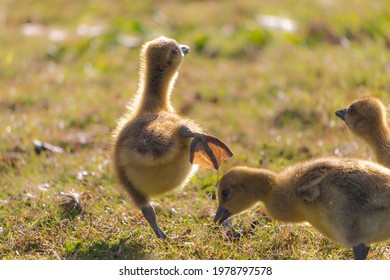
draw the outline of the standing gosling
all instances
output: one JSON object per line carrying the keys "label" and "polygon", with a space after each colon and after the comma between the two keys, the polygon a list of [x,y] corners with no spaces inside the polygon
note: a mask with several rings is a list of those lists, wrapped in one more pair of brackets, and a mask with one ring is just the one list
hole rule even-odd
{"label": "standing gosling", "polygon": [[386,167],[390,167],[390,133],[387,122],[387,114],[386,109],[380,100],[372,97],[355,100],[348,108],[336,111],[336,115],[344,121],[348,127],[353,133],[367,142],[374,151],[377,161]]}
{"label": "standing gosling", "polygon": [[140,209],[157,236],[164,240],[166,236],[157,224],[156,215],[154,210],[149,199],[180,186],[184,186],[197,169],[197,164],[217,169],[222,160],[232,156],[232,152],[223,142],[216,138],[203,133],[200,127],[190,120],[180,117],[174,110],[170,101],[170,96],[184,56],[189,50],[188,46],[178,44],[175,40],[164,37],[160,37],[152,41],[146,43],[141,50],[141,65],[139,89],[134,101],[127,112],[119,121],[113,135],[113,158],[114,168],[120,184],[127,190],[136,206]]}
{"label": "standing gosling", "polygon": [[347,248],[352,247],[355,259],[366,259],[370,243],[382,241],[390,238],[390,170],[378,164],[368,161],[349,159],[325,158],[305,162],[294,165],[279,174],[269,170],[244,167],[234,167],[223,176],[218,187],[217,195],[219,206],[214,220],[215,224],[220,224],[225,220],[232,216],[248,209],[260,201],[264,203],[266,210],[271,217],[284,222],[293,223],[308,222],[323,234]]}

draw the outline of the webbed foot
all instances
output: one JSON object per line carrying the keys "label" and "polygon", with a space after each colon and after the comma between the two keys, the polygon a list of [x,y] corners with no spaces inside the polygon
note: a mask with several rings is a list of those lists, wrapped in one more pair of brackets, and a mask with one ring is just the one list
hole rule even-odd
{"label": "webbed foot", "polygon": [[220,163],[233,155],[232,151],[230,149],[227,145],[217,138],[209,135],[203,134],[196,134],[191,144],[190,151],[190,162],[201,165],[207,168],[213,168],[218,171]]}
{"label": "webbed foot", "polygon": [[181,136],[187,138],[193,137],[190,148],[190,160],[191,164],[198,164],[204,167],[209,168],[213,168],[218,170],[220,163],[224,160],[234,155],[233,154],[229,147],[219,139],[213,136],[201,133],[194,132],[186,126],[180,126],[180,132]]}

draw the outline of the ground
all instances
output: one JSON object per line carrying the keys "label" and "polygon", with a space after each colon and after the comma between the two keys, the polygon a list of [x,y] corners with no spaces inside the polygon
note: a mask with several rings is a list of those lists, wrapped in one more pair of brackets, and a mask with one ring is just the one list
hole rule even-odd
{"label": "ground", "polygon": [[[384,1],[290,1],[192,1],[188,0],[142,1],[18,1],[4,0],[0,5],[0,233],[0,259],[352,259],[352,253],[326,238],[309,225],[285,225],[267,218],[261,205],[237,217],[233,226],[242,233],[240,240],[231,240],[212,222],[216,207],[215,192],[218,181],[225,171],[236,164],[280,170],[298,161],[324,156],[353,157],[375,160],[368,146],[352,135],[334,113],[361,96],[376,96],[388,105],[390,88],[390,6]],[[235,156],[223,163],[219,172],[201,169],[188,185],[156,199],[155,205],[160,225],[165,232],[176,237],[165,242],[158,240],[141,215],[118,185],[112,171],[109,147],[110,133],[137,89],[140,45],[144,42],[164,34],[192,47],[186,56],[172,97],[175,108],[183,115],[193,119],[229,145]],[[374,244],[368,258],[373,259],[390,259],[390,242]]]}

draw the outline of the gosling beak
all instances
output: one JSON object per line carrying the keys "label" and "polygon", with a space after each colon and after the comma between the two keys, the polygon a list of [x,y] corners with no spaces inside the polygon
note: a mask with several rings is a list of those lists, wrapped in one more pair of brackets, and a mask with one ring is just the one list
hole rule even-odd
{"label": "gosling beak", "polygon": [[180,45],[180,47],[184,55],[185,55],[189,52],[190,48],[186,45]]}
{"label": "gosling beak", "polygon": [[340,109],[342,110],[338,110],[335,112],[336,116],[345,121],[345,117],[347,110],[348,109]]}
{"label": "gosling beak", "polygon": [[217,210],[217,212],[214,219],[214,223],[218,225],[222,224],[225,220],[226,220],[232,215],[228,209],[224,208],[221,206],[219,206]]}

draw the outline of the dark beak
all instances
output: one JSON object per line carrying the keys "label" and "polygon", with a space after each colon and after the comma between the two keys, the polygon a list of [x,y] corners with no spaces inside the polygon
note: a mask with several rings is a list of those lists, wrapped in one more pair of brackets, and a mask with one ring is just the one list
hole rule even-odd
{"label": "dark beak", "polygon": [[190,48],[186,45],[180,45],[180,47],[184,55],[185,55],[189,52]]}
{"label": "dark beak", "polygon": [[337,117],[338,117],[344,121],[345,121],[345,117],[347,110],[348,109],[340,109],[342,110],[337,110],[335,113]]}
{"label": "dark beak", "polygon": [[219,206],[217,210],[217,212],[214,219],[214,223],[218,225],[222,224],[222,223],[226,220],[232,215],[229,211],[229,210],[224,208],[221,206]]}

